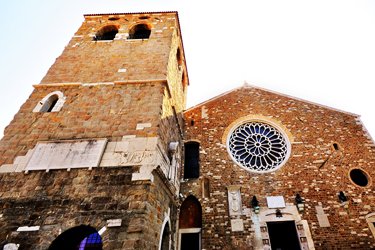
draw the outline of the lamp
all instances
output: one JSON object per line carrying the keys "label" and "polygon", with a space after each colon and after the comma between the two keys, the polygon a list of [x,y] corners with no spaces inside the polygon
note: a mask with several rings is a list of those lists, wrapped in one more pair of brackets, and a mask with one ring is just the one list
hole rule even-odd
{"label": "lamp", "polygon": [[297,193],[295,199],[296,205],[299,212],[303,212],[304,210],[305,205],[303,200],[299,193]]}
{"label": "lamp", "polygon": [[251,199],[251,203],[254,213],[257,214],[258,214],[260,210],[259,203],[259,202],[256,197],[257,196],[253,196],[252,201]]}
{"label": "lamp", "polygon": [[254,213],[257,214],[258,214],[260,210],[259,203],[259,202],[256,197],[257,196],[253,196],[252,201],[251,199],[251,203]]}
{"label": "lamp", "polygon": [[279,218],[283,217],[280,209],[276,209],[276,217]]}
{"label": "lamp", "polygon": [[347,202],[348,200],[346,196],[343,191],[340,191],[338,197],[341,203]]}
{"label": "lamp", "polygon": [[345,208],[348,208],[348,199],[346,195],[345,195],[343,191],[340,191],[338,195],[338,197],[340,201]]}

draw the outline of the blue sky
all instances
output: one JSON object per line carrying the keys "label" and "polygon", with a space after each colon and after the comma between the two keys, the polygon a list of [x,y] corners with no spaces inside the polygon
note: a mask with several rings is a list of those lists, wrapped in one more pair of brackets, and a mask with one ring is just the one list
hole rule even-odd
{"label": "blue sky", "polygon": [[1,2],[0,28],[1,32],[0,47],[0,118],[0,136],[7,125],[33,90],[32,85],[38,84],[83,21],[83,14],[98,13],[160,11],[178,10],[179,13],[190,81],[188,93],[188,107],[231,89],[241,86],[244,81],[257,86],[350,112],[360,114],[365,125],[373,136],[375,136],[374,93],[375,87],[375,1],[332,1],[328,0],[302,1],[277,0],[263,1],[245,0],[219,1],[208,0],[198,1],[160,0],[156,1],[82,0],[49,1],[43,0],[14,0]]}

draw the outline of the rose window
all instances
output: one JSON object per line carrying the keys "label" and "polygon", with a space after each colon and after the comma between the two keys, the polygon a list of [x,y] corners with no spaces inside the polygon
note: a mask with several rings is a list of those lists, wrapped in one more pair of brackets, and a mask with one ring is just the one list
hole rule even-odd
{"label": "rose window", "polygon": [[269,172],[274,170],[281,166],[287,158],[289,150],[288,142],[283,134],[277,129],[267,124],[259,122],[248,122],[235,128],[229,137],[228,144],[230,153],[233,159],[241,166],[249,170],[257,172]]}

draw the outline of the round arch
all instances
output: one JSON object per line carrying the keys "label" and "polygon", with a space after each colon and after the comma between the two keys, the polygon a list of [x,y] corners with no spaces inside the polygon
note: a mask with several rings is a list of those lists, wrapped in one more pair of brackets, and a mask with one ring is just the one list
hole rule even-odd
{"label": "round arch", "polygon": [[81,225],[69,229],[60,234],[51,244],[48,250],[64,250],[68,249],[73,250],[84,250],[88,249],[93,250],[103,250],[103,245],[102,240],[97,230],[89,225]]}

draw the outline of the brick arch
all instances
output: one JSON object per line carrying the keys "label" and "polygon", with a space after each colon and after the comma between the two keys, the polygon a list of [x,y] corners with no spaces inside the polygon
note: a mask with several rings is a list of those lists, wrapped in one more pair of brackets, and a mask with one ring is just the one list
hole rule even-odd
{"label": "brick arch", "polygon": [[130,27],[129,31],[129,35],[128,39],[147,39],[150,37],[152,28],[151,24],[144,22],[141,22],[137,23],[131,27]]}
{"label": "brick arch", "polygon": [[119,30],[119,25],[118,25],[110,24],[112,25],[107,25],[100,28],[95,35],[94,40],[114,40],[115,37]]}

